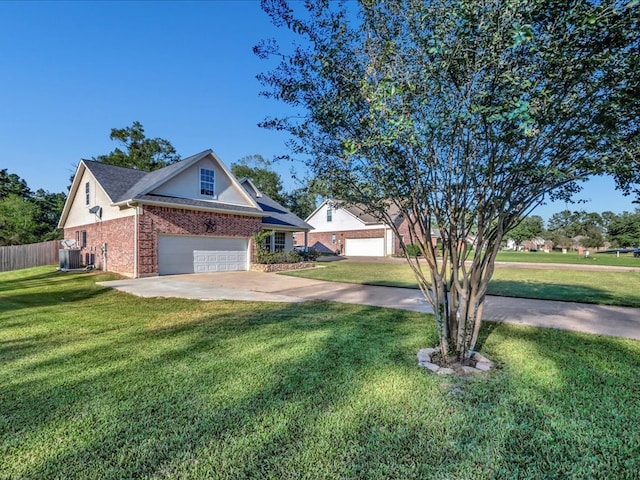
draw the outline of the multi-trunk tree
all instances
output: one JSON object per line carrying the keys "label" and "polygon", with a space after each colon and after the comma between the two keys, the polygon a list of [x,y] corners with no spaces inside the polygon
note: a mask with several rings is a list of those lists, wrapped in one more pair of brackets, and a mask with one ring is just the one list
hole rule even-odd
{"label": "multi-trunk tree", "polygon": [[[290,104],[295,111],[285,118],[268,118],[262,125],[292,133],[292,155],[308,158],[307,165],[334,197],[360,204],[392,225],[389,211],[402,211],[411,229],[404,242],[420,244],[420,258],[406,255],[425,297],[433,305],[444,358],[466,361],[477,340],[488,283],[493,273],[495,258],[505,233],[534,208],[549,198],[568,198],[580,188],[577,182],[597,173],[616,172],[628,185],[638,181],[638,171],[624,167],[638,161],[638,130],[640,62],[639,2],[527,0],[487,1],[411,0],[332,3],[320,0],[289,4],[284,0],[264,1],[263,7],[274,23],[299,35],[299,43],[280,49],[276,41],[266,40],[254,49],[261,58],[280,58],[278,65],[259,76],[268,96]],[[442,252],[429,240],[432,229],[440,231]]]}

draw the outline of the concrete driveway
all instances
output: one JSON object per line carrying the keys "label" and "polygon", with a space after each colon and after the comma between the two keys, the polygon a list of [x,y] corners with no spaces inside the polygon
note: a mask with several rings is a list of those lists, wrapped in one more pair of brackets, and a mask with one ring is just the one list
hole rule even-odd
{"label": "concrete driveway", "polygon": [[[384,307],[431,313],[432,310],[419,290],[321,281],[268,273],[248,272],[231,272],[226,273],[191,274],[110,281],[99,284],[142,297],[174,297],[207,300],[226,300],[284,302],[300,302],[314,300],[322,300]],[[499,321],[636,339],[640,339],[640,309],[553,301],[533,300],[491,296],[487,298],[483,318],[490,321]]]}

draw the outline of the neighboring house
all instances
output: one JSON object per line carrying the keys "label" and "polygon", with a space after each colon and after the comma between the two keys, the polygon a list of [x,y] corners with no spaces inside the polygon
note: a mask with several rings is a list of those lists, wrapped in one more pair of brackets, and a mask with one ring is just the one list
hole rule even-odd
{"label": "neighboring house", "polygon": [[[380,257],[401,254],[400,240],[387,223],[364,211],[362,206],[348,204],[338,200],[325,200],[305,221],[314,228],[312,232],[308,233],[307,245],[325,253],[337,253],[348,257],[353,256],[375,256]],[[401,212],[390,212],[393,223],[397,225],[405,243],[410,243],[406,222]],[[296,234],[296,245],[304,245],[303,234]]]}
{"label": "neighboring house", "polygon": [[536,238],[524,241],[520,245],[512,239],[507,239],[505,248],[506,250],[527,251],[543,251],[549,253],[553,248],[553,242],[543,239],[545,238],[537,237]]}
{"label": "neighboring house", "polygon": [[518,246],[519,246],[517,242],[514,240],[510,238],[506,240],[505,249],[506,250],[517,250]]}
{"label": "neighboring house", "polygon": [[527,251],[543,251],[547,252],[547,253],[553,249],[553,242],[548,241],[541,237],[537,237],[532,239],[524,241],[522,244],[522,248]]}
{"label": "neighboring house", "polygon": [[161,169],[148,172],[114,166],[95,161],[81,160],[77,170],[59,224],[64,230],[64,239],[75,239],[85,264],[93,264],[102,269],[133,277],[200,272],[247,270],[254,255],[253,235],[264,230],[273,231],[266,244],[272,250],[293,248],[293,231],[307,231],[312,227],[261,192],[248,180],[239,181],[210,149]]}

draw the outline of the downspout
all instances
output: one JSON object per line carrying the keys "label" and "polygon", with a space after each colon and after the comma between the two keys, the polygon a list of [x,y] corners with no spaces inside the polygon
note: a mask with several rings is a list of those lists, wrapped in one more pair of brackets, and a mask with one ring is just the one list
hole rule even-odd
{"label": "downspout", "polygon": [[139,278],[138,266],[139,262],[138,255],[138,240],[139,218],[139,211],[140,207],[136,204],[129,201],[127,201],[127,206],[131,208],[135,208],[134,221],[134,243],[133,254],[134,258],[133,271],[133,279]]}
{"label": "downspout", "polygon": [[139,226],[139,211],[140,207],[136,205],[135,210],[135,217],[134,240],[134,278],[139,278],[138,264],[139,264],[138,240],[139,232],[138,234]]}

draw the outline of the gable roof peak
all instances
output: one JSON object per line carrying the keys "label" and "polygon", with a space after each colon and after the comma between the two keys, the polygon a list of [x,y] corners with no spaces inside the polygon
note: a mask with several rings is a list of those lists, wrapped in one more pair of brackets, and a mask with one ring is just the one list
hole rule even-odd
{"label": "gable roof peak", "polygon": [[244,177],[239,180],[240,184],[248,190],[247,186],[251,188],[253,191],[256,198],[260,198],[264,195],[248,177]]}

